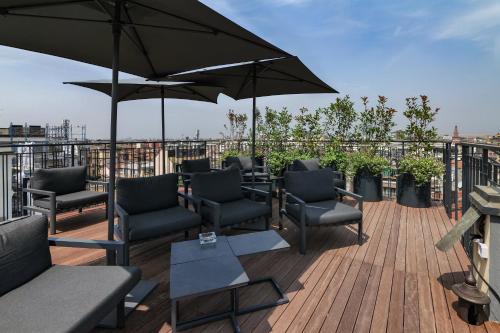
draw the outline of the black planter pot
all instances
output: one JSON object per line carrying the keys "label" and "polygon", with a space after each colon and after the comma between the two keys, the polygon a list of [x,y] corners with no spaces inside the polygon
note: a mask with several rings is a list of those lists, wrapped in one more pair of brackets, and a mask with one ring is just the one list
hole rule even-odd
{"label": "black planter pot", "polygon": [[397,176],[397,203],[405,206],[417,208],[426,208],[431,206],[431,187],[430,182],[417,186],[413,175],[408,173],[404,173]]}
{"label": "black planter pot", "polygon": [[353,179],[353,185],[354,193],[358,194],[363,196],[363,201],[375,202],[383,200],[382,181],[382,174],[374,175],[366,168],[361,168],[356,174]]}

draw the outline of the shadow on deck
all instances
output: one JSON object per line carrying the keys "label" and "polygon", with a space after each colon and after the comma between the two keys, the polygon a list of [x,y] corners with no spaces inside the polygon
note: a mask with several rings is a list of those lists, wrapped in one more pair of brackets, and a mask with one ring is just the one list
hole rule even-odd
{"label": "shadow on deck", "polygon": [[[301,256],[298,251],[298,234],[295,226],[284,218],[284,229],[278,232],[293,246],[289,251],[244,257],[241,261],[250,277],[273,276],[290,298],[289,304],[238,317],[242,332],[384,332],[500,332],[500,326],[491,322],[481,326],[470,326],[459,319],[453,307],[457,299],[450,289],[452,284],[462,282],[469,265],[468,259],[461,245],[457,244],[451,252],[443,253],[436,250],[433,244],[453,226],[442,206],[434,206],[428,209],[403,208],[392,201],[365,204],[365,244],[358,246],[356,240],[356,227],[318,228],[310,229],[308,254]],[[159,286],[127,320],[125,332],[170,332],[169,267],[171,242],[184,240],[183,233],[134,245],[131,250],[131,264],[141,267],[144,277],[159,282]],[[91,239],[105,239],[107,231],[103,207],[94,207],[80,214],[76,212],[63,214],[58,217],[58,236]],[[52,248],[53,262],[61,264],[103,263],[104,252],[99,250]],[[227,295],[214,295],[181,302],[180,311],[195,316],[229,306]],[[245,288],[241,293],[241,306],[259,303],[274,295],[264,284]],[[188,332],[231,332],[229,321],[221,321],[193,329]],[[277,228],[278,220],[275,216],[272,227]],[[195,239],[197,232],[193,230],[190,236]]]}

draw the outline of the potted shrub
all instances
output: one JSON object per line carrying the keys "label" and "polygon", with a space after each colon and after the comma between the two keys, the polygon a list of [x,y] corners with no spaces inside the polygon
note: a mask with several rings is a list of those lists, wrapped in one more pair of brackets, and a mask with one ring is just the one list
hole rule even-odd
{"label": "potted shrub", "polygon": [[400,161],[399,169],[400,173],[397,178],[397,201],[399,204],[411,207],[422,208],[429,207],[431,204],[431,181],[432,177],[442,176],[443,172],[443,164],[432,156],[416,158],[409,156],[407,156]]}
{"label": "potted shrub", "polygon": [[388,141],[389,143],[391,131],[394,125],[393,118],[396,110],[387,106],[387,98],[379,95],[376,107],[368,107],[369,102],[367,97],[363,97],[362,100],[364,107],[364,111],[360,113],[359,120],[356,130],[355,137],[360,143],[359,151],[352,153],[349,157],[349,173],[353,178],[353,192],[362,195],[365,201],[381,201],[383,198],[383,179],[382,172],[391,165],[384,157],[378,155],[379,151],[383,150]]}
{"label": "potted shrub", "polygon": [[429,207],[431,204],[431,181],[433,177],[438,177],[442,176],[444,169],[443,163],[433,156],[433,142],[438,137],[436,128],[430,125],[434,121],[439,109],[432,109],[427,96],[422,95],[419,99],[415,97],[406,99],[406,108],[404,115],[408,119],[409,123],[404,131],[404,138],[410,141],[407,153],[401,160],[399,164],[399,174],[397,178],[397,202],[402,205],[420,208]]}
{"label": "potted shrub", "polygon": [[383,157],[361,151],[359,152],[352,153],[348,155],[349,165],[349,170],[348,174],[353,178],[353,192],[362,195],[364,201],[380,201],[383,199],[382,180],[383,182],[382,172],[389,167],[389,162]]}

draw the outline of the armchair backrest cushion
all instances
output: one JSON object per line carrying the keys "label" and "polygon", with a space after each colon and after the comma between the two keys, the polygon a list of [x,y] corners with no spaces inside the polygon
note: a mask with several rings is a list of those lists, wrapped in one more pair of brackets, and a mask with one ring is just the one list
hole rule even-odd
{"label": "armchair backrest cushion", "polygon": [[32,216],[2,223],[0,226],[0,296],[28,282],[52,266],[48,242],[47,219],[45,216],[35,215]]}
{"label": "armchair backrest cushion", "polygon": [[292,170],[295,171],[312,171],[321,169],[321,167],[319,159],[309,159],[307,160],[294,160],[292,166]]}
{"label": "armchair backrest cushion", "polygon": [[[54,192],[58,195],[73,193],[85,190],[86,186],[87,170],[87,166],[78,166],[76,167],[53,168],[47,169],[39,169],[34,172],[30,180],[30,184],[31,188],[36,189],[50,191]],[[34,197],[38,197],[35,194]]]}
{"label": "armchair backrest cushion", "polygon": [[117,189],[116,199],[117,203],[126,211],[131,215],[136,214],[164,209],[170,208],[178,205],[178,175],[174,173],[150,177],[134,178],[118,178],[116,187]]}
{"label": "armchair backrest cushion", "polygon": [[226,166],[228,166],[232,164],[236,164],[243,171],[251,171],[252,169],[252,159],[251,157],[243,156],[233,157],[235,156],[231,157],[227,157],[225,161]]}
{"label": "armchair backrest cushion", "polygon": [[202,158],[204,159],[188,160],[183,160],[182,163],[182,172],[186,173],[205,172],[209,172],[211,168],[210,167],[210,162],[209,158]]}
{"label": "armchair backrest cushion", "polygon": [[243,194],[241,188],[241,176],[240,171],[236,168],[230,168],[226,170],[208,173],[198,173],[192,176],[191,186],[193,195],[199,197],[220,203],[238,200],[243,198]]}
{"label": "armchair backrest cushion", "polygon": [[314,202],[335,199],[337,194],[333,186],[333,174],[332,170],[328,168],[310,171],[286,171],[284,177],[286,191],[298,197],[306,202]]}

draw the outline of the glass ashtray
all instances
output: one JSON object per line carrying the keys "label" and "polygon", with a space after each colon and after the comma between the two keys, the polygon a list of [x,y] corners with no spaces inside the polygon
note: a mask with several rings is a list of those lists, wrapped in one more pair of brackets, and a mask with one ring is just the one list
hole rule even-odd
{"label": "glass ashtray", "polygon": [[216,242],[217,240],[215,232],[208,232],[204,233],[200,233],[199,235],[200,245],[202,247],[212,247],[216,245]]}

